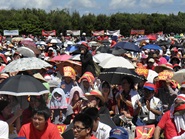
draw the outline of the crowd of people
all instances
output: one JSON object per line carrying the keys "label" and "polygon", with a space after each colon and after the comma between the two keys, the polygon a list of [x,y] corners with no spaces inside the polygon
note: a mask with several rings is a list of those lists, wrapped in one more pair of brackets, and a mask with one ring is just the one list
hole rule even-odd
{"label": "crowd of people", "polygon": [[[17,97],[0,93],[0,138],[6,139],[10,138],[23,137],[27,139],[43,139],[47,138],[52,139],[70,138],[81,139],[131,139],[131,129],[136,126],[133,133],[136,138],[141,137],[159,139],[159,138],[172,139],[181,139],[185,138],[185,79],[182,74],[181,82],[173,77],[178,72],[183,70],[185,62],[185,52],[183,48],[183,36],[177,39],[173,33],[169,36],[165,35],[152,35],[156,37],[141,40],[142,36],[137,35],[126,38],[105,35],[101,36],[86,37],[84,33],[81,38],[69,36],[58,38],[61,42],[60,44],[50,42],[49,37],[44,40],[45,44],[38,44],[34,42],[39,38],[23,38],[35,43],[34,47],[41,52],[35,56],[51,64],[52,67],[28,71],[27,70],[14,72],[3,72],[3,69],[10,63],[19,59],[29,57],[17,49],[29,45],[23,44],[21,40],[15,41],[8,41],[6,37],[2,38],[0,49],[1,70],[0,77],[1,84],[8,78],[20,74],[24,74],[32,76],[36,78],[45,85],[48,90],[48,94],[37,96],[24,96],[24,103]],[[119,84],[112,84],[105,80],[99,79],[99,74],[106,69],[97,65],[100,63],[95,63],[93,57],[100,53],[112,53],[113,55],[121,57],[133,64],[134,69],[128,69],[135,72],[140,79],[140,83],[133,80],[132,75],[125,75]],[[114,45],[122,41],[137,44],[140,50],[137,52],[129,50],[116,49],[119,53],[114,54]],[[75,62],[71,63],[72,59],[63,61],[52,60],[57,56],[67,55],[74,56],[80,54],[79,60],[80,64]],[[148,132],[140,135],[136,132],[138,126],[147,126],[150,125],[155,125],[155,130],[152,135]],[[159,49],[154,47],[145,49],[142,48],[148,45],[158,45]],[[106,115],[110,121],[106,122],[101,117]],[[59,131],[58,126],[65,127],[62,133]],[[72,130],[72,134],[65,135],[65,133]],[[41,79],[34,75],[39,74]],[[67,42],[73,42],[74,46]],[[72,47],[76,50],[71,51]]]}

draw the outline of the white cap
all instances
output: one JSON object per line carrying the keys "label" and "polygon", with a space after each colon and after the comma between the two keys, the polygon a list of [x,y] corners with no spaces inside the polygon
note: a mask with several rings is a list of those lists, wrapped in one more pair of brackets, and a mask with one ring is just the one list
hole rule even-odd
{"label": "white cap", "polygon": [[82,35],[86,35],[85,31],[84,33],[83,31]]}
{"label": "white cap", "polygon": [[52,50],[53,51],[54,50],[51,46],[48,50]]}

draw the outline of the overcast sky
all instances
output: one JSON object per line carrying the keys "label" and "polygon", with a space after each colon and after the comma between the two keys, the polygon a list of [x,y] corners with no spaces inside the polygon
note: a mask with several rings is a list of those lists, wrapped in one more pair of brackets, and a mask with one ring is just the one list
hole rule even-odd
{"label": "overcast sky", "polygon": [[43,9],[47,11],[53,10],[59,8],[57,9],[62,9],[66,8],[70,10],[70,12],[77,11],[82,15],[85,14],[89,13],[100,14],[106,14],[108,15],[113,14],[118,12],[135,13],[162,13],[167,14],[172,13],[176,14],[180,11],[185,13],[185,0],[30,0],[0,0],[0,9],[8,9],[15,8],[13,9],[28,8],[36,8]]}

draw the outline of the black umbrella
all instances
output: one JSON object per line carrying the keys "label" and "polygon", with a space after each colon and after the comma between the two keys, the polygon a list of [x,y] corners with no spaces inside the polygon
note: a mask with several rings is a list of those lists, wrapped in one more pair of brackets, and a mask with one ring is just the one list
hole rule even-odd
{"label": "black umbrella", "polygon": [[139,47],[133,43],[129,42],[119,42],[113,46],[115,47],[113,48],[117,48],[118,50],[118,48],[130,51],[139,52],[141,51]]}
{"label": "black umbrella", "polygon": [[0,94],[4,94],[16,96],[21,96],[34,95],[36,96],[45,94],[50,92],[46,89],[46,88],[40,81],[33,77],[29,75],[15,75],[17,76],[13,76],[6,79],[0,84]]}
{"label": "black umbrella", "polygon": [[133,82],[137,83],[143,80],[145,80],[137,74],[134,70],[132,70],[125,68],[117,67],[119,68],[111,68],[107,69],[100,73],[99,78],[99,79],[109,82],[111,84],[120,84],[122,82],[123,78],[128,77],[132,79],[133,81]]}

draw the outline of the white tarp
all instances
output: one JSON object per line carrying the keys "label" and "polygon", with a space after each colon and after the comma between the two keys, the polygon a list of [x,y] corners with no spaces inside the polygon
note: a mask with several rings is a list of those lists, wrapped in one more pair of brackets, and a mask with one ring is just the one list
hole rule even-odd
{"label": "white tarp", "polygon": [[19,35],[19,31],[17,30],[5,30],[3,32],[5,37],[6,36],[18,36]]}

